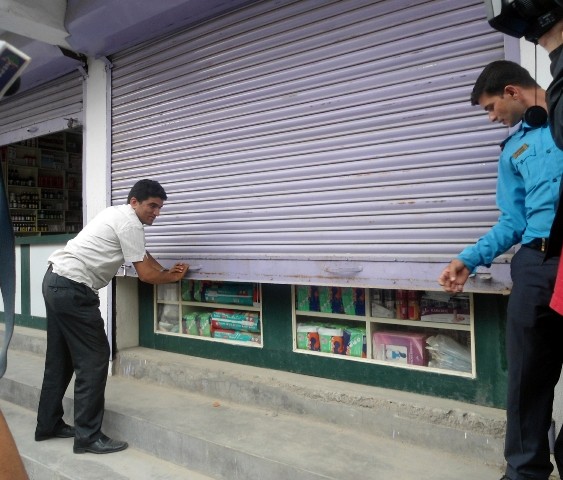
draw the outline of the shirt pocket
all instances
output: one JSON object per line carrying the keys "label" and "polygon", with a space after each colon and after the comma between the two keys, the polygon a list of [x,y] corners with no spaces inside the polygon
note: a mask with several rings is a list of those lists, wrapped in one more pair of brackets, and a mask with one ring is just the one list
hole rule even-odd
{"label": "shirt pocket", "polygon": [[527,184],[531,182],[535,183],[541,175],[542,168],[538,163],[538,158],[536,154],[536,149],[534,145],[528,145],[523,151],[521,147],[512,154],[511,159],[515,168],[525,181]]}

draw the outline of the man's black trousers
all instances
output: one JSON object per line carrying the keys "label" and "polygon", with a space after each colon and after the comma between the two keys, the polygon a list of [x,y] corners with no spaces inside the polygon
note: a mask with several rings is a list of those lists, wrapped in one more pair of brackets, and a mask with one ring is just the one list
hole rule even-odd
{"label": "man's black trousers", "polygon": [[[550,459],[548,436],[551,421],[555,387],[560,377],[563,359],[563,318],[551,309],[549,305],[554,286],[559,258],[554,258],[544,261],[544,253],[523,246],[514,256],[511,263],[511,273],[513,285],[508,304],[506,336],[506,345],[508,366],[507,427],[505,445],[505,457],[507,461],[507,474],[511,480],[532,479],[547,480],[553,468]],[[555,458],[559,468],[563,467],[563,436],[559,435],[555,445]]]}
{"label": "man's black trousers", "polygon": [[101,435],[101,428],[104,412],[104,396],[109,364],[110,350],[99,308],[99,296],[87,286],[58,275],[49,268],[44,277],[42,288],[46,307],[47,321],[47,347],[44,377],[39,404],[37,421],[37,433],[52,434],[62,426],[63,407],[62,402],[66,390],[74,372],[75,374],[74,401],[75,445],[86,445],[97,440]]}

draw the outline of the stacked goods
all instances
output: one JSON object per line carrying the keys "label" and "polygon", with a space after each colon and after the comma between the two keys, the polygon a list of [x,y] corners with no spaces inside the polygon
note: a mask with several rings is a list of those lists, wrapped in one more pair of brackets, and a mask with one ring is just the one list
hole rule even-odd
{"label": "stacked goods", "polygon": [[185,334],[200,336],[211,337],[211,314],[208,312],[191,312],[183,315],[182,320],[182,332]]}
{"label": "stacked goods", "polygon": [[309,285],[301,285],[296,288],[297,293],[296,297],[296,306],[297,310],[302,311],[331,312],[330,307],[328,287]]}
{"label": "stacked goods", "polygon": [[367,356],[366,327],[348,327],[344,329],[344,337],[343,337],[345,348],[345,354],[349,356],[364,358],[368,357]]}
{"label": "stacked goods", "polygon": [[430,351],[431,359],[428,366],[465,372],[471,372],[471,353],[469,348],[457,342],[452,338],[446,335],[438,334],[427,339],[427,349]]}
{"label": "stacked goods", "polygon": [[300,285],[296,287],[296,309],[299,311],[314,311],[326,313],[354,315],[365,315],[365,289],[361,288],[347,287],[321,286],[312,286]]}
{"label": "stacked goods", "polygon": [[297,348],[302,349],[314,351],[320,351],[320,344],[319,329],[323,325],[314,323],[303,323],[297,325]]}
{"label": "stacked goods", "polygon": [[420,303],[422,292],[415,290],[409,290],[399,289],[395,290],[387,289],[372,289],[371,306],[371,317],[392,318],[404,320],[421,320]]}
{"label": "stacked goods", "polygon": [[246,312],[223,309],[221,310],[214,310],[211,314],[212,329],[228,329],[241,331],[260,332],[260,315],[256,312]]}
{"label": "stacked goods", "polygon": [[256,312],[248,312],[223,309],[211,312],[211,321],[212,337],[219,338],[242,341],[249,341],[259,343],[261,342],[260,330],[260,314]]}
{"label": "stacked goods", "polygon": [[252,306],[254,290],[253,284],[247,283],[222,283],[208,286],[205,290],[204,297],[206,302],[245,305]]}
{"label": "stacked goods", "polygon": [[331,324],[313,323],[301,323],[297,325],[297,348],[302,350],[319,351],[326,353],[339,354],[363,358],[367,357],[366,331],[365,327],[350,327]]}
{"label": "stacked goods", "polygon": [[204,284],[209,282],[198,280],[193,280],[183,279],[181,282],[181,294],[182,300],[187,301],[195,301],[202,302],[204,301],[202,293],[204,290]]}
{"label": "stacked goods", "polygon": [[305,285],[298,285],[296,288],[296,309],[299,311],[314,311],[311,304],[311,300],[313,293],[313,286]]}
{"label": "stacked goods", "polygon": [[261,343],[261,339],[260,334],[248,332],[229,330],[213,330],[213,337],[215,338],[224,339],[257,343]]}
{"label": "stacked goods", "polygon": [[420,299],[420,312],[422,321],[464,324],[469,324],[470,320],[470,302],[468,294],[458,294],[454,295],[444,292],[425,292]]}
{"label": "stacked goods", "polygon": [[252,306],[254,303],[259,301],[258,294],[258,286],[251,283],[223,282],[215,282],[203,280],[182,280],[181,285],[181,290],[182,300],[187,301],[244,305]]}
{"label": "stacked goods", "polygon": [[328,287],[329,293],[329,298],[331,313],[335,313],[353,315],[365,315],[365,291],[363,288],[345,287]]}
{"label": "stacked goods", "polygon": [[345,354],[344,337],[344,329],[340,327],[336,326],[330,326],[328,327],[320,327],[318,331],[320,340],[320,351],[326,353]]}

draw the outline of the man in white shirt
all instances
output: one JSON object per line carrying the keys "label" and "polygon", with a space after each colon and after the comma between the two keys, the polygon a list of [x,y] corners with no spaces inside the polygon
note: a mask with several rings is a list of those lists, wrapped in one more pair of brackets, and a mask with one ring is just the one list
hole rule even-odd
{"label": "man in white shirt", "polygon": [[[108,285],[124,262],[132,262],[141,281],[153,284],[177,282],[183,278],[189,267],[179,262],[169,269],[163,268],[145,249],[144,225],[151,225],[159,214],[167,195],[161,185],[154,180],[141,180],[134,185],[128,195],[127,204],[106,208],[87,224],[80,233],[63,248],[54,252],[48,259],[49,267],[45,275],[42,286],[47,316],[47,348],[44,377],[39,404],[35,440],[40,441],[52,438],[74,438],[74,453],[111,453],[127,449],[128,443],[111,439],[101,432],[104,409],[104,395],[109,365],[110,350],[99,306],[98,290]],[[64,423],[62,400],[74,372],[75,376],[74,413],[75,427]]]}

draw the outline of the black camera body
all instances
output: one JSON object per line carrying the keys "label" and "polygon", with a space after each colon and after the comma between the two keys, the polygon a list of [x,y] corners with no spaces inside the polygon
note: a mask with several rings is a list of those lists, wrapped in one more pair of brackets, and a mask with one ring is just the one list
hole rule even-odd
{"label": "black camera body", "polygon": [[545,33],[563,17],[563,0],[485,0],[485,4],[487,11],[487,19],[490,25],[495,29],[510,36],[518,38],[525,37],[527,40],[537,44],[538,39]]}

